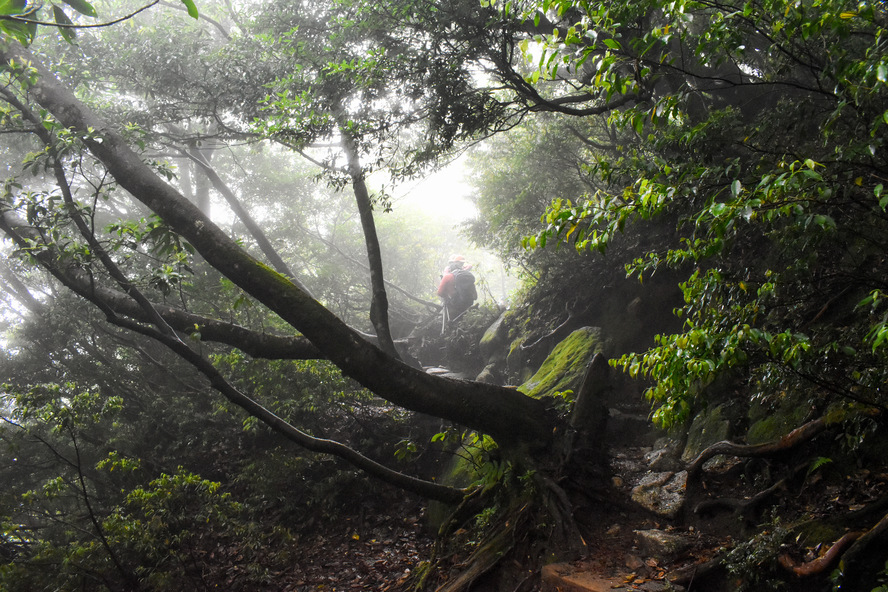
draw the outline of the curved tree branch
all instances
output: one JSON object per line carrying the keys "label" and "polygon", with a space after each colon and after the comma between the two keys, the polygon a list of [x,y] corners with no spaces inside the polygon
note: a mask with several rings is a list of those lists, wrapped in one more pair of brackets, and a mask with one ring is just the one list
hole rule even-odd
{"label": "curved tree branch", "polygon": [[[0,15],[0,20],[6,20],[28,24],[41,25],[58,28],[71,29],[78,29],[101,28],[112,26],[131,19],[137,15],[153,7],[161,2],[161,0],[153,0],[152,2],[139,8],[134,11],[123,16],[106,22],[89,24],[69,24],[37,20],[18,15]],[[31,9],[25,14],[32,14],[35,9]]]}
{"label": "curved tree branch", "polygon": [[313,452],[330,454],[347,461],[357,468],[385,482],[428,499],[451,503],[457,503],[467,494],[468,490],[456,489],[407,475],[384,466],[337,441],[313,437],[297,428],[230,384],[215,367],[211,362],[179,340],[162,333],[132,322],[112,316],[108,319],[111,323],[158,340],[195,367],[209,380],[212,387],[223,395],[228,400],[259,420],[273,430],[287,439]]}
{"label": "curved tree branch", "polygon": [[544,403],[507,388],[480,383],[473,383],[429,375],[393,358],[365,340],[329,311],[283,276],[252,258],[230,237],[171,186],[155,174],[129,146],[123,137],[95,115],[55,78],[22,46],[8,39],[0,41],[0,58],[13,75],[20,76],[27,64],[26,75],[21,78],[31,96],[63,125],[77,134],[123,188],[162,218],[168,225],[192,244],[208,263],[299,331],[344,372],[372,391],[396,405],[452,421],[490,435],[503,445],[529,444],[538,450],[547,448],[553,437],[554,418],[546,411]]}
{"label": "curved tree branch", "polygon": [[[303,337],[278,335],[258,332],[236,324],[203,316],[164,304],[151,303],[152,308],[163,317],[164,321],[176,330],[186,334],[200,333],[201,340],[233,346],[256,358],[273,359],[319,359],[324,357],[313,344]],[[27,251],[62,284],[75,293],[92,302],[101,301],[102,306],[118,314],[143,323],[150,321],[143,309],[124,293],[98,285],[81,269],[73,265],[65,265],[53,248],[46,248],[39,252],[30,252],[32,244],[39,244],[41,238],[36,230],[7,210],[0,213],[0,227],[22,250]]]}
{"label": "curved tree branch", "polygon": [[[201,372],[209,380],[211,385],[231,402],[240,407],[286,438],[312,451],[331,454],[347,461],[356,467],[384,481],[427,498],[455,504],[465,495],[466,491],[445,486],[413,477],[388,468],[364,456],[340,442],[312,437],[298,429],[231,385],[207,358],[195,351],[178,336],[146,298],[126,277],[113,261],[86,224],[73,198],[61,163],[58,159],[50,136],[43,126],[38,125],[37,135],[46,142],[53,158],[53,168],[71,219],[110,275],[143,310],[154,328],[120,318],[97,302],[106,314],[109,322],[150,337],[162,343]],[[35,117],[28,109],[22,109],[23,114],[27,117]]]}

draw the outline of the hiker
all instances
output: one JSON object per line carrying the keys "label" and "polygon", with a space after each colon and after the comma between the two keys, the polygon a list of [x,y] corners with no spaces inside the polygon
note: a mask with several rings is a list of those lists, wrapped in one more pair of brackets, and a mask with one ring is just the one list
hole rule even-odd
{"label": "hiker", "polygon": [[474,275],[470,271],[472,265],[466,265],[464,257],[460,255],[453,255],[444,270],[437,292],[438,296],[443,299],[445,310],[445,320],[454,320],[466,311],[474,302],[477,298]]}

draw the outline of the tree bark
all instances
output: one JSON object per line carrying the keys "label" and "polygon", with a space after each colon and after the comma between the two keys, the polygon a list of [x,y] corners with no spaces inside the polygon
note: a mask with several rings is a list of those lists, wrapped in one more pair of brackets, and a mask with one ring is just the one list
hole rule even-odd
{"label": "tree bark", "polygon": [[818,418],[799,427],[775,441],[756,445],[743,445],[725,441],[714,444],[703,451],[687,466],[688,481],[697,477],[706,461],[719,454],[747,457],[755,457],[770,456],[790,450],[810,440],[824,431],[827,427],[827,423],[824,418]]}
{"label": "tree bark", "polygon": [[382,258],[375,226],[372,203],[360,164],[355,139],[345,127],[344,122],[340,122],[341,144],[346,155],[348,173],[351,178],[363,231],[370,270],[371,288],[370,320],[376,330],[380,348],[391,356],[398,358],[390,330],[388,316],[388,303],[383,271]]}
{"label": "tree bark", "polygon": [[267,259],[277,271],[288,278],[299,288],[311,296],[311,293],[289,268],[273,246],[262,229],[255,221],[234,193],[214,170],[208,162],[194,155],[189,150],[188,155],[201,170],[212,185],[223,197],[247,229]]}
{"label": "tree bark", "polygon": [[153,211],[193,246],[209,264],[300,332],[346,374],[380,396],[399,406],[452,421],[490,435],[504,446],[526,444],[536,447],[547,447],[552,439],[554,420],[545,410],[543,403],[507,388],[428,375],[393,358],[365,340],[329,311],[286,278],[253,258],[174,188],[154,173],[128,145],[121,136],[86,107],[24,48],[14,41],[4,40],[0,45],[0,57],[10,72],[20,77],[31,97],[65,126],[81,137],[92,154],[101,161],[120,186]]}

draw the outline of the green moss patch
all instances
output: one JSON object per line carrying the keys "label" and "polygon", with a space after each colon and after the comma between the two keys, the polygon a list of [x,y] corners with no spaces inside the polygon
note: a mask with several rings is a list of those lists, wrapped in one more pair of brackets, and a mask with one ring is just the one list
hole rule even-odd
{"label": "green moss patch", "polygon": [[558,391],[575,390],[579,388],[587,366],[594,354],[602,351],[603,347],[600,328],[595,327],[585,327],[575,331],[556,346],[535,374],[518,389],[529,396],[537,398]]}

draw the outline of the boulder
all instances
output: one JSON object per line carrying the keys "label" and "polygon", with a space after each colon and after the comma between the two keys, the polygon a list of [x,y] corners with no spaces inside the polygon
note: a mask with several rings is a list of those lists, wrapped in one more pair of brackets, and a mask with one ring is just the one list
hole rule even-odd
{"label": "boulder", "polygon": [[731,432],[731,422],[726,417],[724,404],[704,409],[695,416],[688,431],[686,446],[682,455],[682,460],[687,462],[694,459],[705,449],[718,442],[729,439]]}
{"label": "boulder", "polygon": [[687,536],[656,529],[638,530],[634,531],[639,549],[648,557],[653,557],[661,561],[668,561],[676,558],[691,547],[692,542]]}
{"label": "boulder", "polygon": [[573,332],[555,347],[535,374],[518,388],[529,396],[538,398],[552,393],[578,389],[585,374],[587,366],[594,354],[603,352],[604,347],[600,328],[594,327],[584,327]]}
{"label": "boulder", "polygon": [[631,497],[638,504],[666,518],[672,519],[676,517],[681,509],[685,498],[687,478],[687,471],[681,471],[677,473],[670,472],[660,473],[647,473],[632,490]]}
{"label": "boulder", "polygon": [[501,314],[493,324],[489,326],[483,335],[479,344],[481,356],[488,361],[497,356],[504,357],[503,351],[507,348],[508,342],[508,329],[505,320],[509,312],[507,311]]}
{"label": "boulder", "polygon": [[808,393],[794,394],[783,393],[766,402],[754,400],[750,406],[748,414],[750,426],[746,434],[747,444],[759,444],[776,440],[805,423],[812,411],[811,406],[807,402]]}

